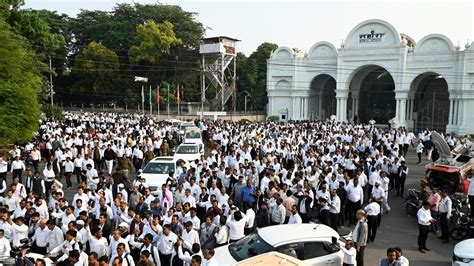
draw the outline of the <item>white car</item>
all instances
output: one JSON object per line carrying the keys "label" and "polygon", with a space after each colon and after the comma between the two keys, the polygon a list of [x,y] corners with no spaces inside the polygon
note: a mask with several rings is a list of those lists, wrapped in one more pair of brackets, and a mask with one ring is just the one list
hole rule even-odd
{"label": "white car", "polygon": [[184,139],[184,135],[187,128],[192,128],[196,127],[194,123],[192,122],[183,122],[179,124],[178,129],[178,134],[181,141]]}
{"label": "white car", "polygon": [[474,238],[473,238],[462,241],[455,245],[453,253],[452,264],[454,266],[470,266],[474,265]]}
{"label": "white car", "polygon": [[174,155],[174,159],[177,160],[181,159],[185,161],[186,162],[193,162],[197,159],[199,159],[202,154],[201,149],[199,144],[189,143],[182,143],[177,147],[175,152]]}
{"label": "white car", "polygon": [[183,160],[178,160],[173,157],[169,156],[165,156],[161,157],[157,157],[149,162],[143,169],[140,177],[145,178],[147,184],[152,192],[153,195],[157,195],[161,187],[166,181],[169,176],[170,172],[176,173],[177,169],[181,164]]}
{"label": "white car", "polygon": [[184,142],[187,143],[194,143],[199,145],[200,147],[200,151],[202,151],[204,146],[203,147],[202,134],[200,129],[196,127],[188,127],[190,128],[186,128],[184,136]]}
{"label": "white car", "polygon": [[219,265],[231,265],[237,262],[248,258],[247,252],[250,247],[256,249],[258,255],[273,251],[279,252],[301,260],[310,265],[321,266],[327,266],[329,265],[338,266],[342,265],[343,259],[343,253],[337,245],[333,244],[339,240],[339,234],[334,230],[327,226],[319,224],[286,224],[280,225],[264,227],[234,243],[221,247],[215,249],[215,256]]}

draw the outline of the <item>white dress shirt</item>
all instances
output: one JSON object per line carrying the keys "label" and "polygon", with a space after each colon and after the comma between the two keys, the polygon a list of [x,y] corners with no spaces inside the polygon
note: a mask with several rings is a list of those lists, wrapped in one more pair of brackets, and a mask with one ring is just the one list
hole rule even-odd
{"label": "white dress shirt", "polygon": [[433,220],[430,210],[425,210],[423,207],[419,209],[417,213],[418,223],[418,224],[427,226],[431,225],[431,220]]}
{"label": "white dress shirt", "polygon": [[365,213],[366,211],[367,216],[376,216],[381,213],[380,205],[376,202],[371,202],[371,203],[367,205],[364,209]]}
{"label": "white dress shirt", "polygon": [[32,241],[36,241],[36,245],[39,247],[45,247],[48,245],[51,235],[51,231],[45,226],[44,230],[43,228],[42,230],[41,227],[36,228],[34,235],[32,238]]}
{"label": "white dress shirt", "polygon": [[167,237],[163,232],[160,236],[158,243],[158,251],[164,255],[168,255],[173,253],[174,249],[174,245],[177,241],[178,238],[176,234],[170,231]]}
{"label": "white dress shirt", "polygon": [[295,214],[291,214],[288,221],[288,224],[302,224],[302,220],[299,214],[297,213]]}
{"label": "white dress shirt", "polygon": [[50,235],[48,248],[48,252],[49,252],[54,248],[60,245],[64,242],[64,236],[62,230],[57,226],[56,225],[52,231],[50,231]]}
{"label": "white dress shirt", "polygon": [[11,249],[10,242],[5,237],[1,237],[3,238],[0,238],[0,257],[10,257],[10,253]]}

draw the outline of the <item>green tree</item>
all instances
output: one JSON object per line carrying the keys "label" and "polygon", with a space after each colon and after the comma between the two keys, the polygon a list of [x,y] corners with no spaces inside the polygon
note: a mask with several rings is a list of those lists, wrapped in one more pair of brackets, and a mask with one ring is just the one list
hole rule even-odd
{"label": "green tree", "polygon": [[169,54],[172,46],[178,45],[182,44],[182,39],[177,39],[173,29],[173,25],[168,21],[158,24],[151,20],[147,20],[145,23],[137,26],[137,30],[135,38],[140,44],[132,46],[129,51],[129,57],[130,61],[135,63],[145,61],[153,64],[157,62],[163,54]]}
{"label": "green tree", "polygon": [[[251,97],[248,105],[248,109],[259,110],[259,111],[264,110],[267,103],[266,78],[267,70],[267,62],[272,52],[279,47],[275,44],[265,42],[258,46],[258,48],[247,59],[244,55],[238,54],[237,57],[237,74],[239,79],[237,83],[238,89],[238,93],[245,91],[250,93]],[[242,111],[244,104],[244,93],[241,98],[239,96],[238,105]],[[244,62],[239,62],[240,59]]]}
{"label": "green tree", "polygon": [[84,71],[85,73],[92,74],[96,75],[102,78],[112,75],[114,71],[119,68],[119,61],[117,56],[114,51],[109,50],[108,48],[101,44],[93,41],[76,56],[75,61],[76,71]]}
{"label": "green tree", "polygon": [[72,71],[76,75],[80,75],[84,77],[84,84],[78,89],[83,92],[86,99],[93,99],[92,102],[98,103],[113,102],[118,95],[114,90],[117,84],[115,79],[116,75],[115,71],[119,69],[119,61],[117,55],[102,44],[93,41],[76,56],[75,61],[75,66]]}
{"label": "green tree", "polygon": [[0,146],[15,142],[23,142],[31,139],[38,126],[38,121],[40,117],[40,108],[37,95],[44,85],[44,80],[40,72],[33,52],[27,48],[27,41],[22,37],[12,31],[10,26],[0,17],[0,58]]}

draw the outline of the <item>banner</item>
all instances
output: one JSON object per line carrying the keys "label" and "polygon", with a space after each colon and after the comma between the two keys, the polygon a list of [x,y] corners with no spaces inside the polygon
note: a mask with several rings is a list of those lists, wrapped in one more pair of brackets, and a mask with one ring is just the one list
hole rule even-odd
{"label": "banner", "polygon": [[144,87],[142,84],[141,96],[142,100],[142,105],[144,102]]}

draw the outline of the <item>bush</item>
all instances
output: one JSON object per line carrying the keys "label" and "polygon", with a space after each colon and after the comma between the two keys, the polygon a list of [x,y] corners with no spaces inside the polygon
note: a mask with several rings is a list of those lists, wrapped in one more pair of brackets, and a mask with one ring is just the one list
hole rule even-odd
{"label": "bush", "polygon": [[42,105],[41,110],[47,118],[51,118],[50,117],[54,118],[58,120],[62,120],[63,112],[62,114],[63,110],[59,105],[44,104],[46,105]]}
{"label": "bush", "polygon": [[280,116],[272,115],[274,116],[269,116],[268,119],[269,121],[274,122],[278,122],[280,118],[278,117]]}

